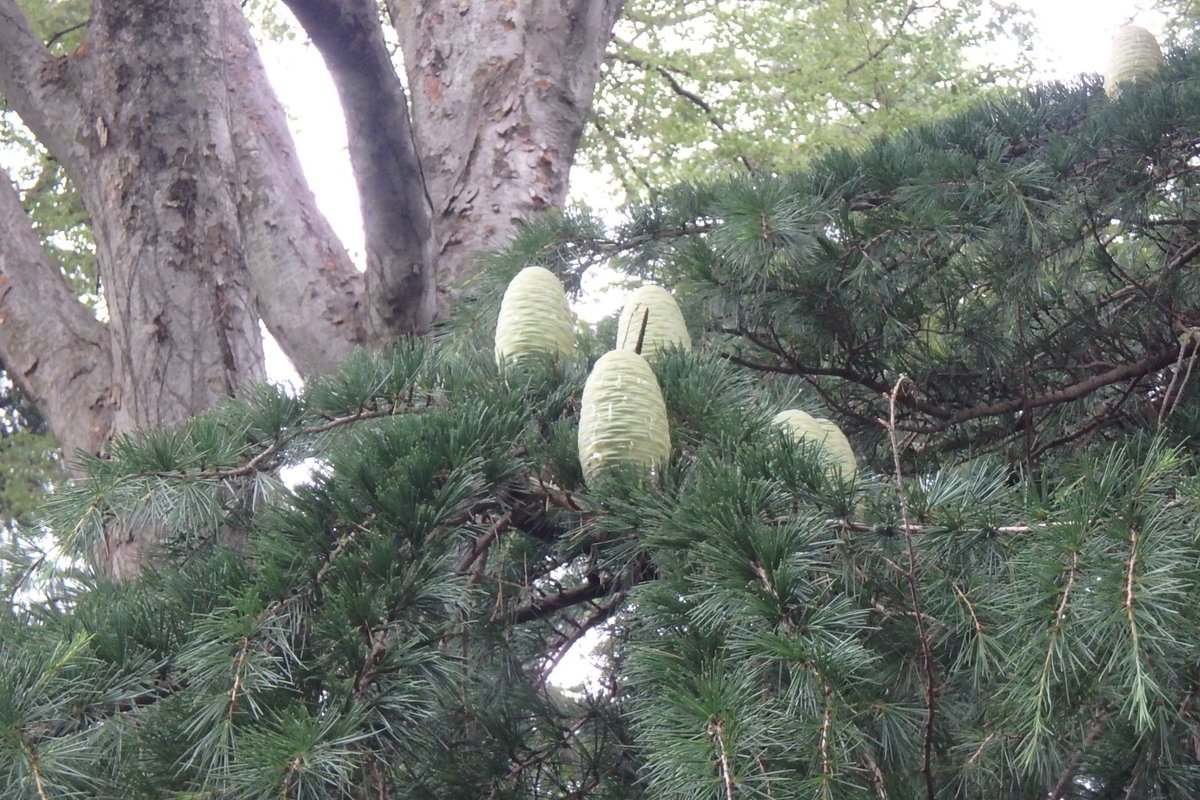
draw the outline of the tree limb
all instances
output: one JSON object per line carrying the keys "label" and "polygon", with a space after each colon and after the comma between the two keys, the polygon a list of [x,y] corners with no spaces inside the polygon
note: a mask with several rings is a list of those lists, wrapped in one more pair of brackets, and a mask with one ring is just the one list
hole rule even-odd
{"label": "tree limb", "polygon": [[255,44],[239,8],[226,7],[222,27],[223,62],[231,110],[229,116],[241,187],[237,202],[245,240],[246,267],[257,294],[258,309],[264,323],[302,375],[330,371],[368,338],[363,310],[365,282],[318,206],[300,165],[284,111],[271,88]]}
{"label": "tree limb", "polygon": [[9,375],[43,413],[65,453],[81,450],[96,454],[108,438],[113,420],[114,400],[110,378],[112,367],[107,331],[79,301],[45,253],[6,174],[0,173],[0,292],[0,356]]}
{"label": "tree limb", "polygon": [[375,334],[424,333],[433,320],[436,296],[432,219],[432,210],[410,124],[407,95],[392,63],[381,29],[378,6],[373,0],[285,0],[322,56],[339,93],[346,120],[351,165],[359,189],[367,253],[367,308]]}
{"label": "tree limb", "polygon": [[553,595],[533,599],[525,605],[518,608],[511,614],[510,619],[514,624],[518,624],[544,618],[560,610],[568,608],[574,605],[603,597],[615,589],[618,583],[614,578],[593,573],[588,576],[587,582],[577,587],[561,591]]}
{"label": "tree limb", "polygon": [[16,0],[0,0],[0,90],[8,102],[37,137],[61,162],[77,164],[83,155],[83,149],[76,141],[76,133],[84,123],[78,88],[70,59],[54,57],[36,35]]}

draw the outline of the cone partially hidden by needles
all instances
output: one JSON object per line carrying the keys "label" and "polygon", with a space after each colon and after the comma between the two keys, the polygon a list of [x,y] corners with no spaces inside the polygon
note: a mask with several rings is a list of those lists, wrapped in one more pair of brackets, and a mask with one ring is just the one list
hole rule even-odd
{"label": "cone partially hidden by needles", "polygon": [[633,467],[647,477],[654,477],[670,456],[670,434],[666,408],[657,379],[646,360],[632,351],[614,350],[600,357],[585,384],[582,396],[578,440],[579,457],[586,482],[591,483],[608,472],[623,467]]}
{"label": "cone partially hidden by needles", "polygon": [[682,314],[674,297],[667,289],[656,285],[644,285],[636,290],[625,304],[618,321],[617,349],[639,352],[652,363],[665,348],[675,346],[690,351],[691,341]]}
{"label": "cone partially hidden by needles", "polygon": [[827,470],[831,477],[840,472],[843,478],[853,478],[857,471],[857,460],[848,439],[836,424],[826,419],[813,417],[802,410],[790,409],[778,413],[772,420],[773,424],[780,426],[787,430],[795,442],[811,442],[818,446],[827,465]]}
{"label": "cone partially hidden by needles", "polygon": [[513,364],[527,358],[553,358],[571,355],[574,349],[573,325],[561,281],[550,271],[540,267],[527,267],[517,274],[509,284],[502,299],[495,337],[495,356],[498,364]]}
{"label": "cone partially hidden by needles", "polygon": [[1113,38],[1110,57],[1105,75],[1105,91],[1111,97],[1117,97],[1123,86],[1131,85],[1144,87],[1152,84],[1163,61],[1163,56],[1155,36],[1144,28],[1134,25],[1122,27]]}

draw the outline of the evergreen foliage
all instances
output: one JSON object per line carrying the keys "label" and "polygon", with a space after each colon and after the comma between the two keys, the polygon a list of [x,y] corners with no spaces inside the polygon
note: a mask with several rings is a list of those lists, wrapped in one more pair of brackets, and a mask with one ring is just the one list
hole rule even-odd
{"label": "evergreen foliage", "polygon": [[988,451],[1029,462],[1062,445],[1164,424],[1188,437],[1196,424],[1188,386],[1200,322],[1194,306],[1197,211],[1195,160],[1200,95],[1195,88],[1196,57],[1175,56],[1156,86],[1113,103],[1093,78],[1074,86],[1048,85],[852,150],[834,151],[801,173],[676,187],[648,205],[636,206],[615,237],[568,219],[546,224],[519,241],[513,256],[575,274],[601,261],[672,286],[690,316],[689,327],[732,361],[761,372],[802,377],[879,458],[886,448],[881,426],[895,379],[904,373],[912,382],[899,399],[898,429],[912,439],[906,454],[921,469]]}
{"label": "evergreen foliage", "polygon": [[[585,218],[562,217],[531,228],[492,261],[478,297],[436,341],[400,341],[390,353],[363,354],[295,396],[267,387],[176,429],[127,436],[54,501],[46,517],[67,554],[85,560],[108,526],[155,526],[165,537],[157,568],[132,584],[113,585],[83,572],[42,591],[17,564],[2,573],[9,602],[0,625],[0,783],[5,798],[158,798],[1178,798],[1200,796],[1197,639],[1200,501],[1191,364],[1197,346],[1195,152],[1200,136],[1200,63],[1175,56],[1156,87],[1107,101],[1095,84],[1044,88],[821,161],[803,174],[680,188],[635,211],[616,239]],[[576,358],[500,371],[490,356],[499,287],[528,262],[550,266],[569,280],[604,258],[674,285],[701,340],[693,353],[668,352],[654,365],[670,417],[673,455],[656,482],[618,473],[585,488],[575,444],[579,397],[589,367],[614,341],[581,329]],[[849,429],[863,467],[853,481],[829,475],[819,455],[769,423],[795,400]],[[547,680],[567,649],[591,630],[604,631],[595,681],[564,691]],[[290,489],[277,476],[301,464],[312,474]]]}

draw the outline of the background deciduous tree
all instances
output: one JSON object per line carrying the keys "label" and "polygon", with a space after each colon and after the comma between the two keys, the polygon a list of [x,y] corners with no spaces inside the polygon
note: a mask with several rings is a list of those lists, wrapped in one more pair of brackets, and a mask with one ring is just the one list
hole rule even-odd
{"label": "background deciduous tree", "polygon": [[920,4],[907,1],[794,3],[783,0],[726,3],[703,0],[631,0],[616,29],[597,92],[592,124],[587,130],[582,157],[593,170],[611,177],[632,200],[680,181],[748,171],[769,174],[796,168],[832,146],[852,144],[962,107],[981,95],[1032,75],[1032,17],[1017,4],[989,0]]}

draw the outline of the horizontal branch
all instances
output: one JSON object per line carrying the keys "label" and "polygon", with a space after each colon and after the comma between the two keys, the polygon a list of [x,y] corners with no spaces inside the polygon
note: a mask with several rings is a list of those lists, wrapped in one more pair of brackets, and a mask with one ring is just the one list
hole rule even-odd
{"label": "horizontal branch", "polygon": [[574,588],[561,591],[555,594],[532,600],[525,605],[518,608],[512,613],[510,618],[513,623],[519,624],[547,617],[558,611],[586,602],[606,596],[616,588],[617,582],[611,577],[593,573],[588,576],[586,583]]}
{"label": "horizontal branch", "polygon": [[[280,465],[272,460],[274,456],[281,454],[288,444],[300,438],[324,433],[349,425],[369,420],[400,415],[412,411],[412,405],[393,403],[372,405],[357,412],[327,419],[321,422],[295,428],[267,443],[244,463],[236,466],[190,472],[186,470],[139,472],[128,473],[126,479],[137,479],[152,477],[173,480],[224,480],[249,476],[256,473],[271,472]],[[420,408],[426,408],[432,405],[431,401]]]}
{"label": "horizontal branch", "polygon": [[[1031,397],[1016,397],[1005,401],[977,406],[958,412],[940,424],[930,427],[930,431],[940,431],[960,423],[988,416],[995,416],[1072,401],[1112,384],[1158,371],[1174,363],[1179,353],[1179,345],[1174,345],[1160,351],[1150,353],[1137,361],[1120,365],[1105,372],[1056,390]],[[903,430],[918,430],[902,427]],[[923,429],[917,432],[927,432]]]}
{"label": "horizontal branch", "polygon": [[[897,430],[927,434],[940,432],[969,421],[1074,401],[1107,386],[1147,375],[1168,367],[1178,359],[1180,346],[1176,344],[1150,352],[1138,360],[1118,365],[1055,390],[1029,396],[1012,397],[1006,400],[955,410],[907,396],[900,399],[901,406],[936,418],[939,422],[928,424],[898,423]],[[810,366],[802,362],[786,350],[779,341],[771,342],[761,335],[745,329],[720,329],[725,333],[743,338],[782,360],[784,364],[771,365],[750,361],[734,354],[725,354],[726,360],[752,368],[802,376],[823,376],[836,377],[861,386],[881,395],[886,394],[886,387],[880,382],[846,368]]]}

